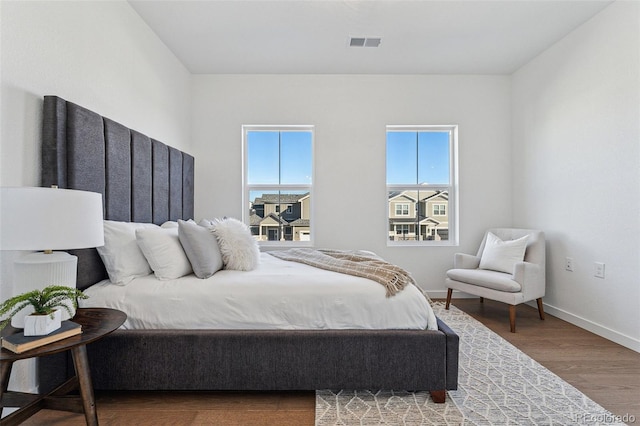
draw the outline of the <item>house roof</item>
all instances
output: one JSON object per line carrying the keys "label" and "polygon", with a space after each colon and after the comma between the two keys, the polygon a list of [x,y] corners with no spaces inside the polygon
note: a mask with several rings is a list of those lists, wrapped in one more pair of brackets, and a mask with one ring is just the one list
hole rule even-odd
{"label": "house roof", "polygon": [[263,224],[265,222],[271,221],[284,225],[288,225],[289,223],[285,220],[280,217],[276,214],[274,213],[270,213],[262,219],[261,220],[259,224]]}
{"label": "house roof", "polygon": [[[415,224],[417,219],[413,218],[391,218],[393,219],[389,219],[389,223],[392,224]],[[428,222],[438,225],[442,222],[432,217],[427,217],[421,216],[418,221],[420,224],[424,224]]]}
{"label": "house roof", "polygon": [[423,199],[424,201],[429,200],[433,198],[440,197],[446,200],[448,200],[448,192],[446,191],[437,191],[437,192]]}
{"label": "house roof", "polygon": [[403,196],[410,199],[414,201],[418,199],[418,191],[421,196],[420,201],[425,201],[439,196],[448,200],[448,192],[439,190],[407,190],[403,191],[390,191],[388,195],[388,199],[391,200],[395,198]]}
{"label": "house roof", "polygon": [[259,197],[256,197],[253,204],[255,205],[264,204],[292,204],[297,202],[301,199],[308,196],[309,192],[302,194],[288,194],[284,193],[278,194],[263,194]]}
{"label": "house roof", "polygon": [[310,221],[309,219],[305,219],[299,218],[301,219],[297,219],[291,222],[290,225],[294,226],[303,227],[309,227],[310,225]]}
{"label": "house roof", "polygon": [[258,215],[254,213],[249,216],[250,226],[258,226],[263,219],[263,218]]}
{"label": "house roof", "polygon": [[416,202],[417,201],[415,197],[410,195],[408,191],[393,191],[389,193],[389,200],[391,200],[395,198],[399,198],[401,197],[406,198],[414,202]]}

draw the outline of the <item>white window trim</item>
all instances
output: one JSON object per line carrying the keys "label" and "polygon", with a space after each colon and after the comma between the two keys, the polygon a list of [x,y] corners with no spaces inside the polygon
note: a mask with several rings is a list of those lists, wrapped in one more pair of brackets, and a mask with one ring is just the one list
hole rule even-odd
{"label": "white window trim", "polygon": [[[450,145],[450,168],[449,185],[386,185],[385,211],[389,212],[389,202],[388,197],[389,191],[400,190],[408,190],[445,189],[449,191],[448,206],[448,215],[449,231],[448,240],[444,241],[429,240],[425,241],[392,241],[387,237],[389,229],[389,213],[385,221],[386,227],[385,234],[387,246],[392,247],[423,246],[423,247],[442,246],[459,246],[459,201],[458,162],[458,125],[387,125],[385,132],[385,159],[387,158],[386,153],[386,133],[390,131],[405,131],[409,132],[432,131],[444,131],[451,132]],[[385,170],[385,181],[386,179],[386,168]]]}
{"label": "white window trim", "polygon": [[[277,189],[281,191],[302,191],[309,192],[310,200],[309,213],[310,211],[309,241],[259,241],[260,247],[311,247],[314,243],[314,223],[315,213],[313,193],[313,183],[315,179],[315,125],[242,125],[242,183],[243,187],[242,191],[243,195],[242,200],[242,221],[248,226],[250,226],[249,210],[249,195],[251,191],[258,190],[272,190]],[[281,132],[292,131],[292,132],[307,131],[311,131],[311,149],[312,154],[311,174],[311,184],[291,185],[256,184],[250,185],[247,182],[248,162],[247,151],[247,133],[251,131],[277,131]]]}

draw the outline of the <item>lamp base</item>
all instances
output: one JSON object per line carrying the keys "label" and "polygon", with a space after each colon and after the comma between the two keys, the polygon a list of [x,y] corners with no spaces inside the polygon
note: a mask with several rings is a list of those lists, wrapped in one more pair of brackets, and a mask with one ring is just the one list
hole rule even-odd
{"label": "lamp base", "polygon": [[[61,285],[75,288],[77,275],[77,257],[64,252],[53,252],[49,253],[38,252],[28,254],[18,259],[14,263],[14,296],[34,290],[39,290],[50,285]],[[16,328],[24,328],[25,322],[25,317],[33,312],[33,308],[29,306],[19,312],[12,318],[11,325]],[[62,320],[66,320],[70,318],[68,313],[63,308],[62,313]],[[73,306],[69,306],[74,314]]]}

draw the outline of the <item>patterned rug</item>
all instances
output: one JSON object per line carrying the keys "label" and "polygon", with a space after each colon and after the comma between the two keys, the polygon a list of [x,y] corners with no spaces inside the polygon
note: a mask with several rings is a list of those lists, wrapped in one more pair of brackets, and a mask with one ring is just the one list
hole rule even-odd
{"label": "patterned rug", "polygon": [[519,350],[476,320],[453,306],[449,311],[445,310],[443,302],[435,302],[434,312],[460,336],[459,383],[457,391],[448,391],[446,404],[434,404],[427,392],[365,391],[336,391],[324,390],[316,392],[316,426],[343,425],[566,425],[623,425],[619,418],[591,400],[575,388]]}

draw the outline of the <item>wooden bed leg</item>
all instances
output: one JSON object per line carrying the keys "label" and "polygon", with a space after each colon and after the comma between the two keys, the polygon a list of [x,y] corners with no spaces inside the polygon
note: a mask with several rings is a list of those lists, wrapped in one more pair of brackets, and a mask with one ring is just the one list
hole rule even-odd
{"label": "wooden bed leg", "polygon": [[479,299],[480,303],[484,303],[484,297],[480,297]]}
{"label": "wooden bed leg", "polygon": [[449,288],[447,294],[445,309],[448,310],[450,305],[452,294],[452,290],[453,289]]}
{"label": "wooden bed leg", "polygon": [[431,397],[435,404],[436,403],[445,403],[446,399],[446,390],[436,390],[434,391],[430,391],[430,393]]}
{"label": "wooden bed leg", "polygon": [[537,304],[540,318],[542,320],[546,319],[545,318],[544,311],[543,307],[542,298],[538,298],[537,300]]}

